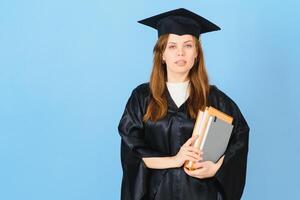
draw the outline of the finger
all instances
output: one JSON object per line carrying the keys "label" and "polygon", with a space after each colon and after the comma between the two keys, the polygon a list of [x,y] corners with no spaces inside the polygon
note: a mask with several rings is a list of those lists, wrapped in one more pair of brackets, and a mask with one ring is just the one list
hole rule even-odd
{"label": "finger", "polygon": [[182,147],[183,152],[188,152],[193,153],[199,155],[200,155],[200,150],[194,147],[188,146],[184,146],[186,147]]}
{"label": "finger", "polygon": [[197,162],[200,160],[198,158],[194,158],[194,157],[188,155],[184,155],[184,160],[187,161]]}
{"label": "finger", "polygon": [[[182,146],[180,149],[180,150],[183,154],[188,153],[194,153],[191,149],[192,148],[188,148],[191,146]],[[195,153],[195,154],[196,154],[197,153]]]}
{"label": "finger", "polygon": [[190,170],[184,167],[184,171],[190,176],[194,176],[194,177],[196,176],[191,173],[193,171],[191,170]]}
{"label": "finger", "polygon": [[190,170],[184,167],[184,169],[185,173],[189,175],[190,176],[201,179],[204,178],[206,177],[204,176],[200,173],[199,174],[199,170],[198,172],[194,170]]}
{"label": "finger", "polygon": [[216,162],[221,165],[222,165],[222,164],[224,160],[225,155],[224,155]]}
{"label": "finger", "polygon": [[198,139],[198,135],[194,135],[186,141],[183,146],[190,146],[196,139],[197,137]]}
{"label": "finger", "polygon": [[194,135],[189,139],[191,139],[191,143],[194,143],[195,141],[199,136],[200,135]]}
{"label": "finger", "polygon": [[194,170],[189,170],[187,169],[189,175],[194,176],[199,176],[199,174],[200,174],[198,169]]}
{"label": "finger", "polygon": [[184,154],[183,155],[191,157],[197,160],[198,161],[202,160],[203,159],[201,155],[200,157],[200,155],[193,152],[186,151],[182,153]]}
{"label": "finger", "polygon": [[207,172],[207,168],[206,169],[205,167],[196,169],[197,171],[197,175],[202,177],[206,176]]}
{"label": "finger", "polygon": [[184,148],[188,151],[194,152],[198,154],[202,154],[201,153],[200,149],[196,148],[197,147],[188,146]]}
{"label": "finger", "polygon": [[211,161],[202,161],[194,163],[193,167],[198,168],[207,168],[209,164],[210,163],[207,163]]}
{"label": "finger", "polygon": [[204,166],[202,163],[204,162],[196,162],[193,164],[193,168],[197,169],[205,167]]}
{"label": "finger", "polygon": [[183,167],[184,171],[188,174],[189,174],[189,170],[185,167]]}
{"label": "finger", "polygon": [[183,145],[183,146],[187,147],[185,146],[190,146],[192,143],[192,138],[189,138]]}
{"label": "finger", "polygon": [[185,173],[189,175],[190,176],[192,175],[190,174],[188,169],[184,167],[184,169]]}

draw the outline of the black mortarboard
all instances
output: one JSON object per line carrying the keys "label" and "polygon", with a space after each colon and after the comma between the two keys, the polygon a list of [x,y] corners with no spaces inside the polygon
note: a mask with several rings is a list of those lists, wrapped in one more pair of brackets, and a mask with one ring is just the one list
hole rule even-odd
{"label": "black mortarboard", "polygon": [[180,35],[188,34],[193,35],[199,38],[200,34],[208,32],[220,30],[218,26],[206,19],[184,8],[180,8],[156,15],[139,21],[138,22],[145,25],[149,26],[158,30],[158,37],[164,34],[171,33],[175,34]]}

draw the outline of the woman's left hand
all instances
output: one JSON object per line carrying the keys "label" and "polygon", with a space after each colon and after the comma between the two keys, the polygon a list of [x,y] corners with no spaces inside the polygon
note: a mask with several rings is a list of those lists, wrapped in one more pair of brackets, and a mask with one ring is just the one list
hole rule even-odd
{"label": "woman's left hand", "polygon": [[184,171],[189,175],[193,177],[201,179],[208,178],[215,176],[216,172],[218,171],[222,164],[224,159],[224,154],[218,161],[217,163],[214,163],[210,161],[207,161],[194,163],[193,168],[194,166],[195,170],[189,170],[184,167]]}

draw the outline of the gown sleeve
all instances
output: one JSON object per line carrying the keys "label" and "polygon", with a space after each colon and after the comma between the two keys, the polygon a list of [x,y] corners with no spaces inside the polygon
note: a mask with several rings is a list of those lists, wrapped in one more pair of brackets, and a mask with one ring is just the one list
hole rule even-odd
{"label": "gown sleeve", "polygon": [[234,113],[233,111],[234,123],[233,121],[234,128],[229,143],[228,147],[225,153],[225,157],[222,165],[217,172],[215,176],[219,183],[222,189],[226,200],[240,200],[244,189],[246,178],[246,172],[247,160],[248,148],[249,128],[242,114],[236,104],[234,102]]}
{"label": "gown sleeve", "polygon": [[144,163],[142,159],[144,157],[157,157],[164,156],[159,152],[154,150],[149,147],[144,139],[145,132],[144,127],[143,116],[146,109],[146,105],[144,102],[143,95],[138,93],[135,88],[129,98],[127,103],[123,114],[119,123],[118,130],[121,137],[121,161],[123,170],[123,174],[121,194],[121,200],[137,200],[141,199],[146,192],[147,188],[147,182],[149,170]]}

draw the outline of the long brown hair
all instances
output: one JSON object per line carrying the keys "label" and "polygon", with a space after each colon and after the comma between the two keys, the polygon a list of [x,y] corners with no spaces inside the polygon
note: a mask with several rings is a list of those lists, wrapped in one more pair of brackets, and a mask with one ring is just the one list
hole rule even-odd
{"label": "long brown hair", "polygon": [[[167,102],[166,93],[167,72],[166,65],[163,61],[162,57],[164,52],[167,45],[169,34],[166,34],[159,37],[154,47],[153,52],[154,56],[153,61],[153,66],[150,79],[150,84],[151,99],[147,108],[147,110],[143,118],[144,122],[149,119],[155,122],[160,119],[164,117],[167,113],[168,106]],[[203,52],[200,39],[194,37],[195,45],[197,53],[197,57],[194,63],[194,65],[190,70],[188,75],[190,80],[190,92],[189,97],[187,100],[187,109],[188,113],[191,118],[195,119],[198,113],[199,109],[204,110],[207,104],[207,98],[209,90],[209,82],[207,73],[205,67]]]}

